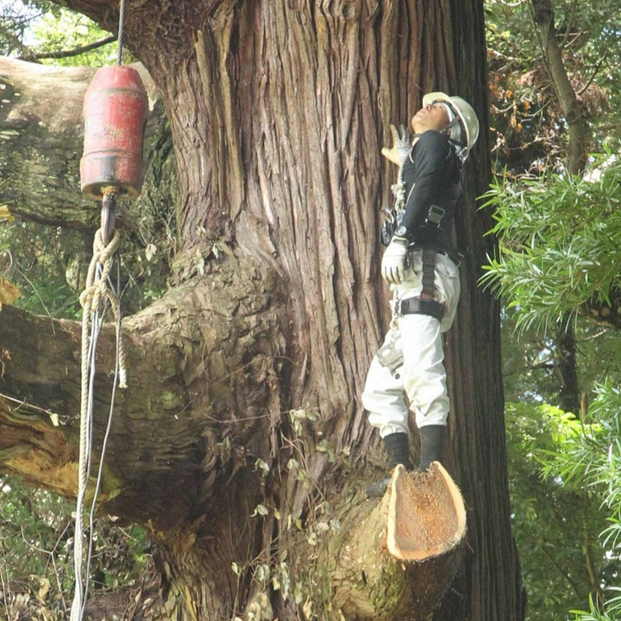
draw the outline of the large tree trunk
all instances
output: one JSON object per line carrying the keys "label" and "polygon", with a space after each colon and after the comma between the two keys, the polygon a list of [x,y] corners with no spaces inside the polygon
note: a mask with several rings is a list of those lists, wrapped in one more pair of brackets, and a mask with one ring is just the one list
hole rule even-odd
{"label": "large tree trunk", "polygon": [[[151,74],[168,112],[178,170],[180,246],[172,289],[161,301],[123,323],[129,351],[130,386],[119,398],[106,473],[105,511],[146,525],[161,552],[161,566],[170,606],[184,619],[223,619],[254,611],[255,618],[295,619],[301,610],[320,619],[365,618],[355,604],[339,611],[332,594],[341,581],[336,565],[349,532],[374,513],[359,489],[362,477],[381,475],[371,464],[378,445],[359,400],[369,362],[385,328],[385,291],[379,280],[378,206],[388,195],[393,173],[379,155],[390,122],[407,122],[428,90],[444,89],[472,100],[485,128],[487,119],[483,8],[480,0],[291,2],[178,0],[173,3],[127,4],[125,41]],[[450,423],[449,469],[462,489],[468,509],[469,549],[457,580],[433,618],[440,620],[522,620],[523,598],[509,523],[500,367],[498,304],[476,286],[489,244],[482,235],[490,226],[487,214],[475,210],[475,198],[486,189],[489,163],[485,130],[466,168],[456,228],[464,258],[461,312],[446,345],[453,411]],[[4,309],[0,315],[0,340],[12,352],[4,377],[9,394],[62,415],[65,425],[39,432],[65,449],[55,464],[62,487],[23,463],[44,464],[51,453],[35,441],[36,434],[18,433],[21,461],[2,458],[3,465],[64,493],[76,490],[66,466],[75,461],[79,328],[65,322],[55,323]],[[114,336],[102,335],[97,420],[104,419]],[[70,0],[70,4],[114,31],[117,2]],[[399,618],[404,601],[385,596],[381,619]],[[354,591],[367,589],[365,569],[348,578]],[[16,194],[14,211],[25,215],[36,211]],[[1,419],[14,428],[20,418],[8,410]],[[84,221],[67,213],[61,222],[82,225]],[[22,425],[45,425],[38,413]],[[97,424],[96,444],[101,442],[103,422]]]}

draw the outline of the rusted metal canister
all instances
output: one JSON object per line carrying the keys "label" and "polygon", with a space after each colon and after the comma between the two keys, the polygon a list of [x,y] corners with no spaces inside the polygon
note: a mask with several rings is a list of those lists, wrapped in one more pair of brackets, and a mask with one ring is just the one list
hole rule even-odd
{"label": "rusted metal canister", "polygon": [[144,132],[148,107],[148,98],[145,88],[137,71],[129,66],[105,66],[97,71],[85,95],[83,111],[85,122],[84,151],[80,164],[81,186],[82,192],[91,199],[102,200],[103,193],[114,192],[118,198],[137,198],[140,194],[143,177],[142,155]]}

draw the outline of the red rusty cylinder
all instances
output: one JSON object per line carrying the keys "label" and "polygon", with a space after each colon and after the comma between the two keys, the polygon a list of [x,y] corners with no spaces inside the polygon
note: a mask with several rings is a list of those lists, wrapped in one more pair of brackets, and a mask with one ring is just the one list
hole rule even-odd
{"label": "red rusty cylinder", "polygon": [[140,194],[143,177],[142,155],[144,130],[148,108],[148,99],[146,91],[137,71],[127,66],[106,66],[98,70],[86,92],[83,109],[85,121],[84,152],[80,163],[81,191],[90,198],[101,200],[104,192],[113,192],[120,198],[137,198]]}

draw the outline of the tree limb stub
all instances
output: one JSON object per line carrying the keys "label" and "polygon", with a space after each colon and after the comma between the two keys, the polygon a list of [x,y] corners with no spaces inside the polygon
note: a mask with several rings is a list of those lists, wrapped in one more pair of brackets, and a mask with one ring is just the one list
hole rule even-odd
{"label": "tree limb stub", "polygon": [[[271,306],[275,282],[256,265],[252,281],[241,279],[241,270],[225,254],[204,267],[209,273],[209,281],[198,279],[176,289],[143,312],[122,322],[128,361],[129,388],[117,392],[111,438],[106,459],[117,498],[107,503],[108,512],[144,523],[150,519],[161,530],[173,523],[180,523],[216,493],[216,488],[248,461],[260,457],[268,462],[277,451],[274,434],[264,430],[279,424],[282,405],[276,399],[277,378],[285,353],[285,342],[279,332],[276,305]],[[64,416],[67,424],[54,433],[54,443],[67,445],[63,452],[68,464],[76,453],[80,390],[80,324],[31,315],[13,307],[4,307],[0,313],[0,341],[11,356],[4,361],[3,393],[50,409]],[[108,415],[115,347],[114,327],[106,323],[99,338],[95,384],[94,453],[98,456]],[[21,466],[12,470],[24,472],[24,433],[18,434],[5,416],[0,437],[9,439],[0,452],[0,461],[6,471],[14,464],[12,451],[20,452]],[[54,487],[33,464],[28,480]],[[73,494],[75,490],[72,480],[56,486],[61,493]],[[64,442],[55,437],[62,430]]]}
{"label": "tree limb stub", "polygon": [[374,507],[372,501],[368,501],[365,516],[359,516],[358,524],[347,536],[340,550],[337,570],[334,574],[334,602],[347,619],[390,621],[397,618],[406,621],[425,621],[442,600],[442,596],[453,580],[461,563],[466,533],[466,513],[461,493],[445,469],[436,462],[428,474],[406,472],[402,465],[396,468],[387,492],[378,506]]}
{"label": "tree limb stub", "polygon": [[[79,163],[82,154],[83,128],[82,110],[84,94],[95,72],[91,67],[52,67],[0,57],[0,88],[2,101],[0,105],[0,177],[4,180],[0,185],[0,203],[6,204],[13,213],[23,219],[46,224],[94,229],[99,215],[99,204],[85,198],[80,191]],[[152,154],[150,144],[157,141],[156,133],[161,132],[162,109],[154,106],[158,96],[150,76],[142,66],[136,65],[149,94],[151,106],[145,141],[145,168],[148,168]]]}

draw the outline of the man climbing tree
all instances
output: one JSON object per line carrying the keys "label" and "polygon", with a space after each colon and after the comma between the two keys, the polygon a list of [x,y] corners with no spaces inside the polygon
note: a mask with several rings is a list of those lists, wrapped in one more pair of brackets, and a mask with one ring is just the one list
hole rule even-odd
{"label": "man climbing tree", "polygon": [[[143,67],[151,100],[164,102],[176,161],[175,241],[169,289],[159,300],[123,320],[129,387],[118,393],[103,474],[100,511],[144,525],[158,550],[166,619],[370,619],[398,619],[414,588],[408,569],[384,555],[376,503],[366,502],[363,484],[377,442],[359,401],[366,373],[385,326],[383,294],[378,285],[378,204],[389,194],[390,172],[378,156],[389,119],[409,117],[417,95],[436,88],[464,94],[485,126],[487,105],[482,0],[288,1],[257,0],[126,2],[124,42]],[[454,422],[445,459],[470,508],[464,564],[447,598],[415,613],[453,621],[520,621],[524,616],[518,566],[510,531],[500,369],[498,302],[476,286],[486,254],[491,251],[489,215],[476,211],[475,198],[487,190],[488,145],[483,131],[454,217],[458,236],[468,251],[462,267],[462,302],[445,349]],[[92,70],[61,71],[5,60],[2,64],[4,144],[11,157],[1,160],[0,198],[17,217],[93,233],[96,216],[80,196],[76,170],[81,148],[81,104]],[[3,393],[40,408],[2,406],[1,468],[71,496],[76,490],[80,328],[71,321],[51,321],[8,306],[0,311],[0,338],[11,359],[3,358]],[[105,432],[115,348],[114,329],[105,327],[99,336],[93,445],[98,451]],[[119,32],[116,0],[69,0],[63,4],[84,13],[110,32]],[[130,211],[117,222],[134,242],[141,215]],[[390,593],[373,567],[394,570]],[[353,533],[369,549],[347,547]],[[146,167],[160,166],[153,149]],[[53,412],[63,424],[56,427],[46,412]]]}
{"label": "man climbing tree", "polygon": [[[394,189],[396,204],[390,221],[395,229],[382,260],[382,275],[393,291],[391,328],[382,347],[373,359],[362,398],[371,423],[380,430],[388,456],[391,470],[398,462],[410,470],[408,412],[407,397],[415,415],[421,438],[420,470],[427,471],[432,462],[441,459],[449,408],[442,336],[452,325],[456,312],[459,293],[458,253],[448,237],[459,192],[461,167],[478,138],[479,124],[472,107],[460,97],[450,97],[442,93],[431,93],[423,96],[423,106],[412,119],[414,141],[411,149],[402,140],[391,149],[382,151],[392,162],[399,165],[399,177]],[[370,496],[382,495],[388,484],[387,479],[366,489]],[[396,130],[393,135],[397,143]]]}

